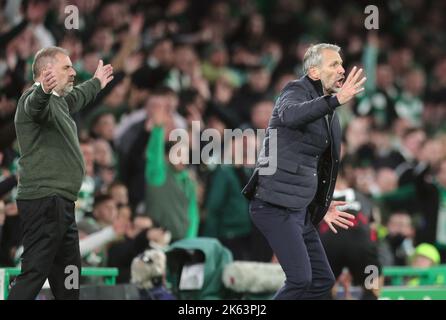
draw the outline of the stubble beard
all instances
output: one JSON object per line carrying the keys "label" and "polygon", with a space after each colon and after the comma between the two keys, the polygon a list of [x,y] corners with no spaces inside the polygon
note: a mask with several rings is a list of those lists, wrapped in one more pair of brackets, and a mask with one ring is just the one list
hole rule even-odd
{"label": "stubble beard", "polygon": [[67,83],[67,84],[62,90],[62,96],[66,96],[67,95],[72,91],[74,87],[73,83]]}

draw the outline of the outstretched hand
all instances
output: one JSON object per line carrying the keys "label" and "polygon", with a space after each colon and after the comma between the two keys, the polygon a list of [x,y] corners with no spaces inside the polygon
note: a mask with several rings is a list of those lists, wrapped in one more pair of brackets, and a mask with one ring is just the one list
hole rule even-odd
{"label": "outstretched hand", "polygon": [[324,215],[324,220],[330,228],[336,235],[337,231],[334,225],[338,226],[344,229],[348,229],[350,225],[351,228],[354,224],[351,220],[355,219],[354,215],[338,210],[336,207],[346,205],[347,203],[343,201],[332,201],[328,210],[325,216]]}
{"label": "outstretched hand", "polygon": [[358,70],[356,65],[349,74],[346,79],[336,96],[338,100],[341,105],[345,104],[358,94],[364,90],[363,84],[365,83],[367,77],[363,77],[360,79],[363,70],[361,69]]}
{"label": "outstretched hand", "polygon": [[96,78],[100,81],[101,85],[101,89],[104,89],[107,84],[113,79],[113,67],[109,64],[104,66],[103,61],[104,60],[100,60],[98,66],[94,75],[94,78]]}

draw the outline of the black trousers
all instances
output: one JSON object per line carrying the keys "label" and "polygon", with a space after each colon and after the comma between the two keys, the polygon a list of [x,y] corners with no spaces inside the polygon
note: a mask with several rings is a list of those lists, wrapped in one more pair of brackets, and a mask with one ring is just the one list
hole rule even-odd
{"label": "black trousers", "polygon": [[78,232],[74,212],[74,203],[59,196],[52,196],[33,200],[18,200],[17,205],[23,229],[23,241],[24,251],[22,255],[22,272],[16,279],[8,298],[12,300],[35,299],[47,277],[53,294],[56,299],[79,299],[79,279],[77,279],[77,286],[75,281],[71,281],[75,274],[72,270],[77,270],[80,277],[81,267]]}
{"label": "black trousers", "polygon": [[286,276],[285,285],[275,294],[274,299],[283,300],[312,299],[329,299],[331,296],[331,290],[335,282],[334,276],[329,264],[317,231],[307,215],[307,210],[300,210],[296,211],[273,205],[256,198],[250,202],[250,211],[251,217],[254,223],[264,235],[268,241],[278,260]]}

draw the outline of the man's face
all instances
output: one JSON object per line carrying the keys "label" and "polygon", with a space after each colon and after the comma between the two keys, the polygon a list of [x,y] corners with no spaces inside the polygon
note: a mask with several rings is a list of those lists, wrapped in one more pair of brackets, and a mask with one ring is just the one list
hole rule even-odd
{"label": "man's face", "polygon": [[266,91],[270,83],[271,79],[271,77],[268,71],[264,69],[260,69],[250,73],[249,78],[249,84],[252,89],[256,92],[264,92]]}
{"label": "man's face", "polygon": [[96,218],[99,222],[107,225],[111,225],[116,218],[118,214],[118,212],[116,204],[115,204],[114,200],[107,200],[100,204],[95,208],[93,213]]}
{"label": "man's face", "polygon": [[166,96],[162,95],[152,95],[154,96],[150,96],[145,105],[147,114],[150,118],[151,117],[153,113],[157,112],[159,110],[170,110],[172,101]]}
{"label": "man's face", "polygon": [[126,187],[121,185],[119,185],[114,187],[113,187],[110,193],[111,193],[112,198],[114,199],[117,204],[122,205],[127,205],[128,203],[128,192]]}
{"label": "man's face", "polygon": [[416,255],[413,260],[411,264],[412,267],[419,268],[428,268],[433,266],[434,264],[434,262],[430,259],[427,257],[420,255]]}
{"label": "man's face", "polygon": [[271,116],[274,106],[273,102],[265,101],[259,103],[255,105],[251,114],[251,120],[253,125],[255,129],[266,129],[268,126],[269,120]]}
{"label": "man's face", "polygon": [[57,79],[57,85],[55,89],[54,89],[59,95],[64,96],[68,94],[68,93],[72,91],[74,85],[74,81],[76,74],[69,56],[68,56],[61,53],[56,55],[54,61],[52,65],[54,71]]}
{"label": "man's face", "polygon": [[412,223],[411,219],[409,215],[404,213],[394,213],[389,219],[388,224],[387,222],[387,227],[389,235],[397,235],[399,234],[405,236],[403,237],[411,238],[413,235],[414,229],[413,231]]}
{"label": "man's face", "polygon": [[322,60],[321,65],[315,68],[315,76],[316,80],[321,80],[324,92],[330,94],[338,92],[342,86],[344,78],[345,70],[342,65],[343,62],[338,52],[328,49],[323,49],[322,52]]}
{"label": "man's face", "polygon": [[94,150],[92,145],[88,143],[83,143],[79,145],[83,156],[86,169],[87,173],[87,175],[89,175],[93,174],[94,158]]}
{"label": "man's face", "polygon": [[112,141],[114,136],[115,127],[116,125],[114,116],[111,114],[106,114],[101,116],[95,125],[95,133],[101,137],[108,141]]}

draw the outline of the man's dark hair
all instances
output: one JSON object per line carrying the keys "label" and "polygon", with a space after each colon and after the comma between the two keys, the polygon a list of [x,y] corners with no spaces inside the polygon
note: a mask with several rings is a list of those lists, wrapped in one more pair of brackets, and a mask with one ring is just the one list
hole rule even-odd
{"label": "man's dark hair", "polygon": [[111,196],[108,194],[100,194],[96,196],[95,196],[93,208],[95,209],[96,208],[103,203],[110,200],[113,200]]}

